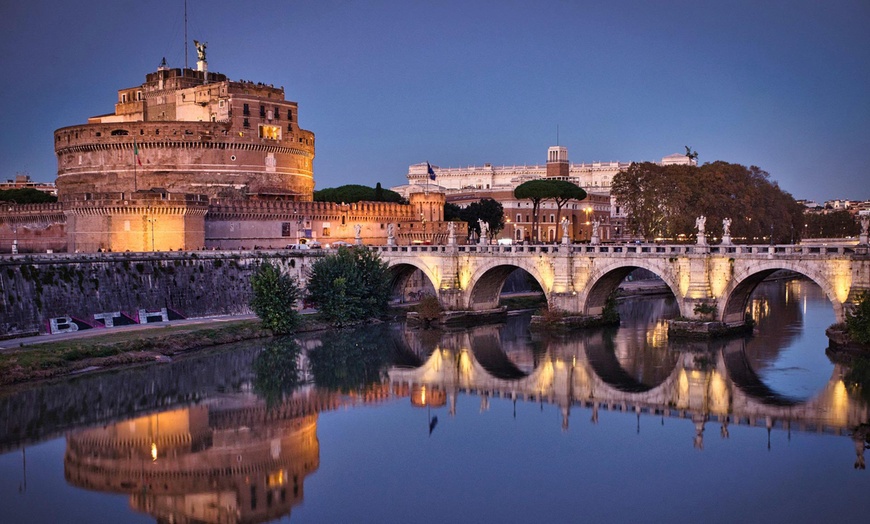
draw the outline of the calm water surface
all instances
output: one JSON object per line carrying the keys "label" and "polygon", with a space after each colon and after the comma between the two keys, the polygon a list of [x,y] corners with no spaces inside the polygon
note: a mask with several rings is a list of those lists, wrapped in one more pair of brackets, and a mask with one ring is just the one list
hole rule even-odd
{"label": "calm water surface", "polygon": [[870,508],[870,475],[862,468],[865,435],[854,437],[853,429],[868,422],[868,407],[843,387],[840,368],[826,358],[824,328],[834,321],[832,307],[816,285],[795,281],[763,284],[750,305],[759,325],[753,338],[706,343],[668,342],[662,319],[677,315],[672,299],[636,299],[621,306],[622,327],[566,337],[529,335],[527,316],[511,317],[506,324],[444,333],[404,331],[400,326],[328,334],[297,340],[248,343],[154,367],[93,375],[0,396],[0,522],[580,522],[865,522]]}

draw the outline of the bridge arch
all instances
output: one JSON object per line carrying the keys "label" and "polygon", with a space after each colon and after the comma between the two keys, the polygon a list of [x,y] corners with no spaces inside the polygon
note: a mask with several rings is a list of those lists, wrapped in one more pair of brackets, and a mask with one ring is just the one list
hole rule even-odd
{"label": "bridge arch", "polygon": [[[603,311],[608,298],[630,273],[636,269],[644,269],[658,276],[668,287],[675,297],[680,297],[679,286],[671,268],[658,260],[628,259],[626,260],[617,260],[596,269],[588,279],[589,285],[580,296],[580,311],[586,315],[600,315]],[[685,314],[681,307],[680,314]]]}
{"label": "bridge arch", "polygon": [[400,295],[404,300],[404,291],[411,278],[418,272],[422,273],[424,280],[428,281],[437,296],[438,283],[425,265],[406,261],[401,261],[395,263],[389,264],[388,269],[390,276],[392,296]]}
{"label": "bridge arch", "polygon": [[509,275],[518,269],[525,271],[535,280],[544,292],[545,297],[549,300],[549,294],[552,287],[552,278],[546,280],[537,267],[528,267],[524,264],[508,263],[501,260],[495,260],[478,266],[469,276],[468,309],[477,311],[497,308],[501,291]]}
{"label": "bridge arch", "polygon": [[753,265],[742,268],[736,268],[730,284],[721,295],[720,301],[721,320],[726,323],[735,322],[742,322],[752,293],[763,280],[779,270],[787,270],[807,278],[819,286],[832,304],[837,322],[844,322],[844,314],[843,303],[838,296],[837,290],[827,275],[815,269],[813,265],[796,263],[785,260],[772,260],[760,262],[756,261]]}

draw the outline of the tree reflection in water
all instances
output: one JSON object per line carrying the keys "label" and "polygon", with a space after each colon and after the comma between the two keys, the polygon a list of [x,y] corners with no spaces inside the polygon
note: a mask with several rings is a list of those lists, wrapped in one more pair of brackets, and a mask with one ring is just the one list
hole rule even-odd
{"label": "tree reflection in water", "polygon": [[387,376],[387,369],[391,365],[394,352],[392,339],[387,328],[378,326],[365,330],[342,330],[319,334],[320,344],[308,351],[309,368],[315,385],[320,388],[343,393],[359,392],[369,386],[383,382]]}
{"label": "tree reflection in water", "polygon": [[292,337],[280,337],[269,342],[261,352],[257,354],[253,361],[252,366],[254,372],[253,387],[254,392],[263,399],[268,407],[278,405],[284,397],[293,393],[303,382],[299,364],[302,353],[302,347]]}

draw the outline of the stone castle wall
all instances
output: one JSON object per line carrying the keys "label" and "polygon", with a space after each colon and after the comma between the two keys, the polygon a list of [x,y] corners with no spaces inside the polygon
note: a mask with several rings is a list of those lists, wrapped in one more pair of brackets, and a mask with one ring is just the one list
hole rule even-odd
{"label": "stone castle wall", "polygon": [[284,251],[242,253],[224,252],[108,253],[0,257],[0,336],[32,332],[48,332],[51,318],[67,317],[99,327],[95,314],[123,312],[130,318],[136,318],[139,310],[156,311],[166,308],[186,317],[249,313],[250,277],[260,261],[269,260],[301,283],[310,265],[323,254],[316,252],[305,255]]}
{"label": "stone castle wall", "polygon": [[28,204],[13,204],[2,202],[0,206],[0,253],[11,253],[13,244],[17,245],[19,253],[44,253],[48,251],[60,252],[66,251],[67,241],[67,233],[66,222],[62,205],[58,203]]}
{"label": "stone castle wall", "polygon": [[204,194],[212,198],[243,197],[249,194],[277,195],[298,200],[311,200],[314,184],[313,174],[314,136],[312,132],[296,128],[278,140],[259,138],[257,127],[236,131],[229,122],[118,122],[65,127],[55,131],[55,149],[58,160],[57,188],[60,200],[65,201],[69,195],[115,191],[127,193],[143,189],[160,188],[170,192]]}

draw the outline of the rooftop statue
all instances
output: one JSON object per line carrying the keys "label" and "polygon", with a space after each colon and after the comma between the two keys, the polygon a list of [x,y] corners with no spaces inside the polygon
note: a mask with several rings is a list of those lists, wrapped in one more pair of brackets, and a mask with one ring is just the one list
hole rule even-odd
{"label": "rooftop statue", "polygon": [[200,42],[194,39],[194,43],[198,57],[198,60],[202,61],[206,61],[206,52],[207,42]]}

